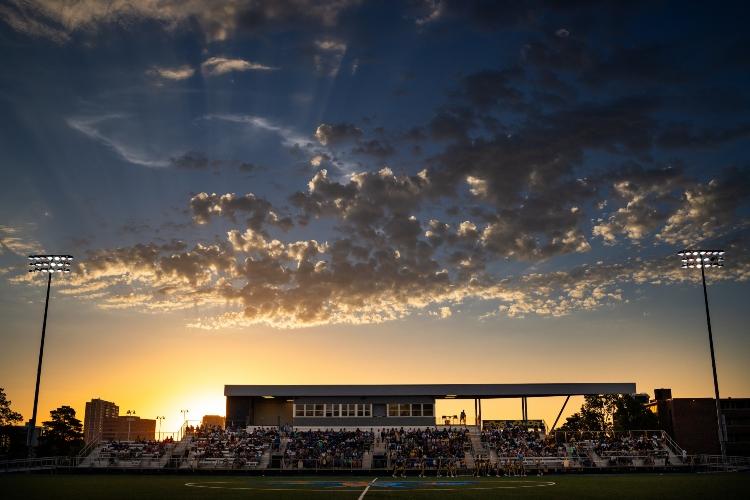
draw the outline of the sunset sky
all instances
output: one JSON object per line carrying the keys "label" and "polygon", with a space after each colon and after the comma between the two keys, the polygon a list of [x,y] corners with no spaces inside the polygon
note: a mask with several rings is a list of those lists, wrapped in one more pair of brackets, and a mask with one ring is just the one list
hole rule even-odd
{"label": "sunset sky", "polygon": [[[38,420],[60,404],[72,404],[83,420],[84,402],[98,396],[144,417],[167,416],[164,430],[177,430],[184,408],[192,419],[224,411],[223,384],[635,382],[640,393],[671,386],[676,397],[712,397],[712,379],[699,272],[682,270],[676,252],[686,247],[725,248],[726,268],[707,272],[721,395],[750,398],[750,283],[750,81],[748,9],[743,2],[569,2],[232,0],[208,3],[198,0],[10,0],[0,3],[0,381],[15,409],[30,418],[44,301],[45,277],[26,273],[28,253],[71,253],[77,260],[70,276],[54,276]],[[485,418],[520,418],[520,401],[484,403]],[[562,399],[530,400],[529,415],[552,423]],[[437,415],[472,410],[472,402],[439,403]]]}

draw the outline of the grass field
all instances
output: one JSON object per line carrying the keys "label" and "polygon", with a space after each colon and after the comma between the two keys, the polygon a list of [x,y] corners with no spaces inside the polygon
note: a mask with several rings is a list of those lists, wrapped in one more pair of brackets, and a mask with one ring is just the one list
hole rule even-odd
{"label": "grass field", "polygon": [[421,479],[411,478],[398,480],[388,477],[342,477],[295,477],[107,475],[49,475],[33,474],[0,475],[0,495],[4,500],[21,499],[85,499],[104,498],[108,500],[131,499],[218,499],[225,500],[254,498],[263,499],[279,498],[302,499],[359,499],[367,488],[364,499],[455,498],[530,498],[553,499],[564,498],[617,500],[637,498],[672,499],[747,498],[750,491],[750,474],[738,473],[722,474],[573,475],[515,478],[493,478]]}

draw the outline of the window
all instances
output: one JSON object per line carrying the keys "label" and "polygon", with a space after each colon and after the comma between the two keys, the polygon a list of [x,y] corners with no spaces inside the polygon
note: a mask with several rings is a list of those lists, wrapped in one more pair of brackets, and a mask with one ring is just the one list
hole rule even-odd
{"label": "window", "polygon": [[[372,404],[294,404],[294,417],[325,417],[329,418],[348,417],[372,417]],[[396,417],[398,413],[398,405],[396,405]]]}
{"label": "window", "polygon": [[387,405],[388,409],[388,413],[387,413],[389,417],[397,417],[399,414],[399,405],[397,404],[389,404]]}
{"label": "window", "polygon": [[411,408],[411,416],[416,417],[421,417],[422,415],[422,405],[420,404],[413,404]]}
{"label": "window", "polygon": [[429,416],[433,416],[433,404],[423,404],[422,406],[422,410],[423,416],[427,417]]}
{"label": "window", "polygon": [[400,404],[399,407],[399,416],[403,417],[407,417],[411,416],[410,411],[410,404]]}

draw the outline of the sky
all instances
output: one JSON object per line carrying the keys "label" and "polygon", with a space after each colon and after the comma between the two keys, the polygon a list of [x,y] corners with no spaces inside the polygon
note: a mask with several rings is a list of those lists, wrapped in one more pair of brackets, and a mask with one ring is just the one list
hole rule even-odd
{"label": "sky", "polygon": [[[45,252],[74,255],[73,273],[53,278],[38,420],[60,404],[73,405],[82,419],[85,401],[98,396],[146,418],[165,416],[164,430],[177,430],[186,408],[190,419],[224,412],[223,384],[636,382],[639,393],[670,386],[675,397],[712,397],[712,380],[699,272],[681,269],[676,253],[685,248],[725,249],[726,267],[707,270],[721,396],[750,397],[747,297],[750,293],[750,69],[747,6],[741,2],[572,2],[227,0],[210,4],[197,0],[5,0],[0,7],[0,385],[26,419],[31,415],[46,280],[26,271],[28,254]],[[484,402],[484,418],[520,418],[519,400]],[[562,399],[530,400],[529,417],[554,421]],[[474,411],[471,401],[439,402],[437,415]],[[573,398],[564,415],[581,406]]]}

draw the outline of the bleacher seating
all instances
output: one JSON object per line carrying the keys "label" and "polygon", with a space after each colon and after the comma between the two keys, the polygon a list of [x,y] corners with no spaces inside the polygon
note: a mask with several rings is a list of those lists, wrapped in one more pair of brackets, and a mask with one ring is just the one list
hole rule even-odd
{"label": "bleacher seating", "polygon": [[342,430],[328,430],[290,431],[284,452],[283,463],[285,468],[342,468],[355,469],[362,468],[363,454],[371,449],[373,442],[373,432],[357,430],[352,431]]}
{"label": "bleacher seating", "polygon": [[219,428],[198,428],[190,435],[186,451],[188,465],[193,468],[256,468],[260,466],[263,454],[267,451],[278,450],[280,445],[280,433],[277,429],[227,430]]}

